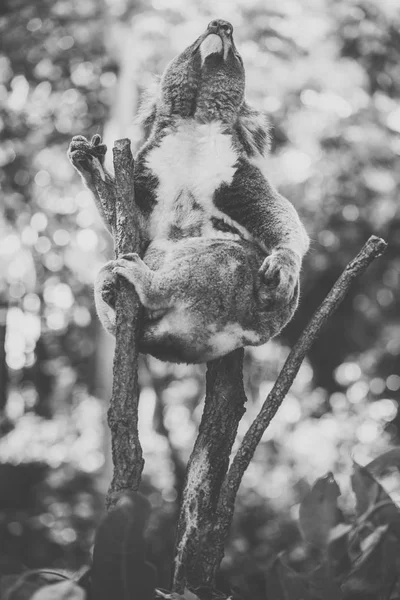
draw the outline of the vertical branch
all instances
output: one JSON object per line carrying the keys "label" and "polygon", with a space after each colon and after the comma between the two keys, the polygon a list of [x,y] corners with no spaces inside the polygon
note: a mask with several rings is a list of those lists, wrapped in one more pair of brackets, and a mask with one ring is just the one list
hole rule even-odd
{"label": "vertical branch", "polygon": [[180,511],[175,553],[174,591],[182,592],[185,587],[212,586],[222,554],[214,552],[215,544],[219,536],[216,514],[221,486],[229,465],[229,459],[239,423],[245,411],[244,405],[246,400],[242,381],[243,350],[240,349],[222,358],[208,363],[205,405],[198,436],[188,464],[186,479]]}
{"label": "vertical branch", "polygon": [[[113,507],[121,492],[138,489],[144,462],[138,434],[138,405],[139,393],[137,372],[138,364],[139,301],[128,282],[120,278],[118,282],[118,290],[116,306],[116,345],[114,359],[112,396],[108,413],[108,423],[110,427],[112,439],[112,454],[114,466],[114,473],[107,497],[107,508]],[[115,141],[113,153],[116,193],[114,242],[117,256],[138,251],[140,246],[138,219],[135,209],[134,200],[133,162],[128,138]]]}
{"label": "vertical branch", "polygon": [[[140,316],[140,306],[138,298],[129,283],[119,278],[116,305],[116,344],[114,358],[112,396],[108,413],[108,423],[111,431],[114,472],[106,502],[108,508],[112,507],[122,492],[138,489],[143,465],[142,451],[138,435],[138,402],[139,394],[137,373],[138,365],[138,336]],[[134,198],[133,159],[128,138],[115,141],[113,153],[115,180],[104,176],[104,172],[97,158],[92,158],[92,181],[101,204],[100,208],[112,229],[117,256],[139,251],[141,242],[140,238],[139,217],[135,207]]]}

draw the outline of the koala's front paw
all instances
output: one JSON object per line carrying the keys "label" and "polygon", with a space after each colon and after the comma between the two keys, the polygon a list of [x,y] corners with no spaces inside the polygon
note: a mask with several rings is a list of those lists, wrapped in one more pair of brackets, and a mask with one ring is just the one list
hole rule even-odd
{"label": "koala's front paw", "polygon": [[[107,149],[106,145],[101,143],[101,136],[97,134],[92,137],[90,142],[83,136],[79,135],[73,137],[68,150],[68,156],[72,164],[77,170],[80,173],[88,172],[90,173],[95,169],[99,170],[100,166],[101,171]],[[104,180],[104,172],[100,174]],[[98,163],[96,164],[97,161],[92,159],[97,159]]]}
{"label": "koala's front paw", "polygon": [[262,280],[270,289],[270,297],[273,302],[277,304],[286,304],[291,301],[295,293],[300,271],[300,262],[291,250],[282,249],[272,252],[264,261],[259,270]]}
{"label": "koala's front paw", "polygon": [[129,253],[131,254],[126,254],[119,258],[114,261],[113,273],[120,275],[129,281],[133,284],[136,284],[138,281],[138,277],[141,273],[147,269],[147,267],[143,262],[137,253]]}

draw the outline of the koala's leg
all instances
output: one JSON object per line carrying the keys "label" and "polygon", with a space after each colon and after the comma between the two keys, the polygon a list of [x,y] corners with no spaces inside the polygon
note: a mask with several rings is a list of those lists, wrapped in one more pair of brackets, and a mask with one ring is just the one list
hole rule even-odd
{"label": "koala's leg", "polygon": [[114,265],[113,272],[123,277],[133,284],[141,302],[144,307],[152,311],[163,310],[170,306],[172,299],[171,290],[168,285],[161,286],[159,282],[163,281],[163,277],[157,276],[157,273],[149,268],[141,259],[137,253],[127,254],[117,260],[113,261]]}
{"label": "koala's leg", "polygon": [[[266,290],[266,297],[278,304],[287,304],[296,296],[303,255],[307,252],[309,245],[309,238],[293,205],[276,191],[264,177],[259,169],[253,165],[245,162],[237,169],[230,187],[223,187],[216,193],[214,202],[219,211],[224,213],[241,226],[258,242],[265,251],[266,257],[259,270],[260,279]],[[251,194],[251,202],[247,201]]]}
{"label": "koala's leg", "polygon": [[270,255],[265,258],[258,272],[262,280],[266,287],[272,289],[271,298],[278,303],[283,303],[288,302],[294,297],[299,278],[301,263],[301,258],[294,252],[287,248],[275,249]]}
{"label": "koala's leg", "polygon": [[100,320],[104,328],[113,335],[115,335],[115,310],[116,288],[117,276],[113,271],[115,261],[110,261],[104,265],[97,275],[94,286],[94,292],[96,309]]}
{"label": "koala's leg", "polygon": [[79,135],[73,137],[68,150],[68,156],[73,166],[77,170],[86,186],[92,193],[98,210],[107,229],[111,232],[111,227],[104,212],[103,207],[95,186],[95,175],[97,174],[101,179],[107,183],[114,183],[112,175],[104,168],[104,159],[107,149],[106,145],[101,143],[101,139],[100,135],[93,136],[90,142],[83,136]]}

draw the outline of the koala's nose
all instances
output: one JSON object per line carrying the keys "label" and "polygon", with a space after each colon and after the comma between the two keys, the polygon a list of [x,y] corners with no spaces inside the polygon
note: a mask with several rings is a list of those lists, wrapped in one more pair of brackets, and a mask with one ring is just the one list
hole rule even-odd
{"label": "koala's nose", "polygon": [[215,33],[217,34],[221,32],[221,33],[232,34],[233,30],[233,26],[228,22],[223,20],[218,19],[220,20],[214,20],[210,22],[207,28],[210,33]]}

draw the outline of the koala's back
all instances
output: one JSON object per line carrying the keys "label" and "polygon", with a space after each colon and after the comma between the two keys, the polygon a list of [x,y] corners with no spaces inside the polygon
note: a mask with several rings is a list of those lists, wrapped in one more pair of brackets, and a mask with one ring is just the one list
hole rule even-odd
{"label": "koala's back", "polygon": [[230,133],[225,131],[222,122],[197,123],[194,119],[183,119],[163,131],[161,136],[146,147],[143,153],[139,153],[137,164],[142,164],[148,178],[153,181],[154,204],[149,223],[149,240],[162,239],[177,240],[188,237],[243,239],[252,239],[248,231],[217,208],[214,202],[214,193],[223,186],[228,186],[232,183],[237,167],[240,154]]}

